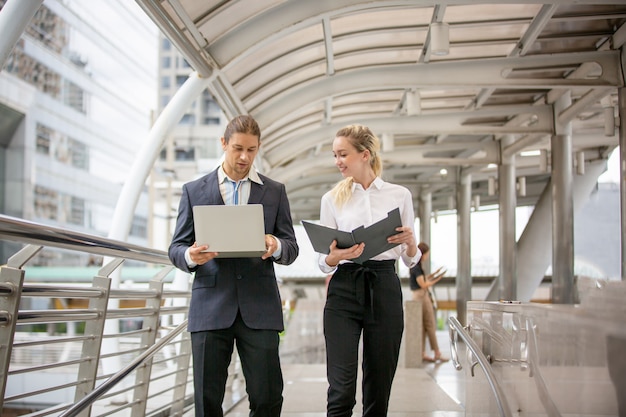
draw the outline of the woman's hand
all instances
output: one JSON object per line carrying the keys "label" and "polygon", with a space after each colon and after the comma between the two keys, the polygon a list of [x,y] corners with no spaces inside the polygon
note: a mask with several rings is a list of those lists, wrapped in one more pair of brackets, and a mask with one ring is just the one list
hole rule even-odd
{"label": "woman's hand", "polygon": [[407,248],[406,254],[410,257],[416,256],[417,250],[417,246],[414,233],[412,228],[402,226],[395,229],[398,233],[389,237],[387,240],[389,244],[406,244]]}
{"label": "woman's hand", "polygon": [[331,267],[337,266],[341,260],[348,260],[358,258],[363,252],[365,244],[363,243],[356,244],[350,247],[351,248],[341,249],[337,247],[337,241],[334,239],[329,248],[330,251],[326,258],[326,264]]}
{"label": "woman's hand", "polygon": [[444,270],[442,273],[441,271],[443,267],[440,267],[432,273],[428,275],[428,279],[429,285],[427,286],[431,286],[441,280],[447,271],[448,270]]}

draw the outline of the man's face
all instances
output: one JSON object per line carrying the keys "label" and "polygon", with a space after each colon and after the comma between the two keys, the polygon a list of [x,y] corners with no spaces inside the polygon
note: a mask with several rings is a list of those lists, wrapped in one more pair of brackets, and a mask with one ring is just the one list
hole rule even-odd
{"label": "man's face", "polygon": [[240,180],[247,176],[260,147],[260,142],[258,137],[254,135],[245,133],[234,133],[230,138],[228,144],[223,137],[221,139],[222,147],[225,153],[223,166],[226,173],[233,180]]}

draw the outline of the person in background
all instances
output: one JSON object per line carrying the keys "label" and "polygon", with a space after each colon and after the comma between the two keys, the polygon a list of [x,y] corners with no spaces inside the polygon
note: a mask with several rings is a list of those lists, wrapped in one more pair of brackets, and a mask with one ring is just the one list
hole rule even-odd
{"label": "person in background", "polygon": [[338,248],[336,240],[331,243],[328,255],[320,254],[318,260],[321,271],[332,275],[329,281],[323,320],[327,359],[327,376],[329,384],[327,395],[327,417],[351,416],[356,399],[359,345],[362,334],[362,386],[363,416],[387,416],[389,397],[397,365],[404,323],[401,285],[395,270],[396,260],[400,258],[409,267],[415,264],[420,256],[413,228],[415,222],[411,192],[404,187],[381,180],[382,165],[379,139],[366,126],[352,125],[339,129],[333,142],[333,152],[336,164],[344,179],[321,198],[320,224],[348,232],[360,226],[368,226],[386,217],[389,211],[399,207],[402,223],[396,234],[389,237],[387,242],[398,245],[361,264],[349,261],[360,256],[364,248],[363,242],[344,249]]}
{"label": "person in background", "polygon": [[[445,271],[442,273],[440,268],[430,274],[425,275],[422,267],[422,263],[427,260],[430,254],[430,248],[425,242],[419,242],[418,247],[422,254],[422,256],[418,263],[410,269],[410,286],[412,293],[412,299],[418,301],[422,302],[423,335],[422,342],[423,361],[431,362],[441,361],[445,363],[448,359],[442,356],[436,336],[436,320],[434,307],[432,299],[430,295],[430,288],[440,281],[444,275]],[[428,338],[430,346],[434,353],[434,356],[427,356],[425,349],[426,335]]]}
{"label": "person in background", "polygon": [[[256,172],[252,165],[261,145],[261,133],[257,123],[251,116],[241,115],[230,121],[221,140],[224,156],[223,163],[214,171],[183,186],[176,225],[169,251],[169,256],[173,264],[183,271],[195,273],[189,311],[188,330],[191,334],[194,380],[196,416],[221,417],[229,366],[235,344],[240,358],[250,405],[250,417],[279,417],[282,409],[283,378],[279,360],[279,334],[284,328],[282,306],[273,263],[288,265],[294,262],[299,253],[284,185]],[[264,213],[266,253],[257,258],[215,258],[218,254],[205,245],[197,245],[195,239],[193,205],[262,204]]]}

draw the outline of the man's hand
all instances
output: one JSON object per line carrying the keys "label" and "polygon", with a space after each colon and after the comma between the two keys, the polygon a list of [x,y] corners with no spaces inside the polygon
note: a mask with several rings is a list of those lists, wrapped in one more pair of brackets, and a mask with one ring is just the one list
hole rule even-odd
{"label": "man's hand", "polygon": [[209,249],[208,245],[199,246],[195,242],[191,248],[190,246],[189,254],[190,258],[195,264],[200,265],[204,264],[218,255],[218,252],[203,252]]}
{"label": "man's hand", "polygon": [[260,257],[264,260],[267,259],[273,255],[274,253],[278,248],[278,244],[275,237],[270,234],[266,234],[265,236],[265,240],[266,252]]}

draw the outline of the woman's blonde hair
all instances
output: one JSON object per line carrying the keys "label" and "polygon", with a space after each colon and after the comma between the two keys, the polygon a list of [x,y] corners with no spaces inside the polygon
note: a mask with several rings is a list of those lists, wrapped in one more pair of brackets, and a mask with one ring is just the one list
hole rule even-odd
{"label": "woman's blonde hair", "polygon": [[[369,163],[375,175],[379,177],[382,173],[383,167],[379,153],[380,147],[380,140],[368,127],[361,125],[349,125],[342,128],[336,133],[335,137],[346,137],[349,141],[356,149],[360,153],[368,150],[370,154],[370,158]],[[331,190],[331,194],[334,198],[335,204],[339,207],[343,206],[352,196],[352,186],[354,181],[352,177],[347,177],[335,185],[335,187]]]}

